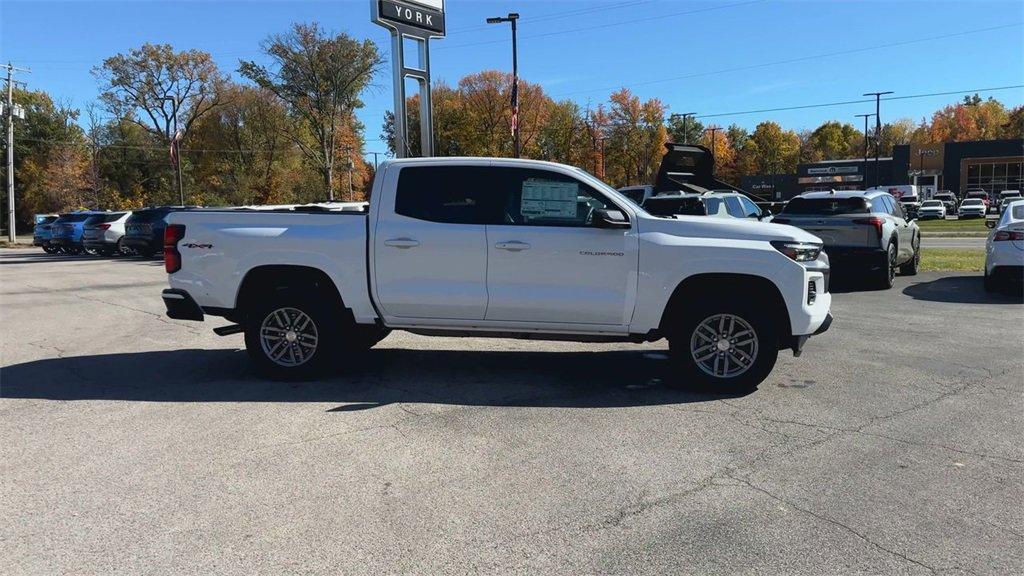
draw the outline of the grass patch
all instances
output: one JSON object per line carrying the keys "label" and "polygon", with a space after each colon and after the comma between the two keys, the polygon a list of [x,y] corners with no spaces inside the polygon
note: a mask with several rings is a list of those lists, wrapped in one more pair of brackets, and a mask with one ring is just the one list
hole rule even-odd
{"label": "grass patch", "polygon": [[985,225],[985,218],[974,218],[976,219],[954,220],[927,220],[923,221],[919,220],[917,224],[925,235],[936,236],[946,233],[958,236],[963,236],[968,235],[987,236],[989,230]]}
{"label": "grass patch", "polygon": [[922,249],[921,256],[920,270],[927,271],[983,272],[985,257],[985,250],[981,248],[975,249],[931,248]]}

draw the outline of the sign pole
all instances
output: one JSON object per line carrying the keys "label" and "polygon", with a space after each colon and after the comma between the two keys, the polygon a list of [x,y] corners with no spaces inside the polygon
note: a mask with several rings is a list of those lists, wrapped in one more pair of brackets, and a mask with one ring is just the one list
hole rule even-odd
{"label": "sign pole", "polygon": [[[409,143],[407,100],[405,85],[406,78],[415,78],[419,84],[421,137],[420,146],[420,155],[426,157],[433,156],[433,134],[429,47],[429,39],[445,37],[444,0],[371,0],[371,21],[389,30],[391,35],[392,73],[394,101],[394,151],[397,158],[413,156]],[[405,39],[416,41],[418,61],[416,66],[407,66],[405,59]]]}

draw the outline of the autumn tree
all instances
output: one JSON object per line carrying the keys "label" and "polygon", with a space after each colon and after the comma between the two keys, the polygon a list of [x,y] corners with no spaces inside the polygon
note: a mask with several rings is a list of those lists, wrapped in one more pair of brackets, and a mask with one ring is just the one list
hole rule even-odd
{"label": "autumn tree", "polygon": [[666,106],[657,99],[643,101],[624,87],[610,96],[608,112],[609,124],[606,135],[609,156],[606,160],[607,170],[611,173],[604,175],[607,180],[618,186],[652,182],[665,151],[664,145],[667,140],[667,132],[664,122]]}
{"label": "autumn tree", "polygon": [[232,84],[224,89],[224,104],[197,124],[193,132],[193,142],[198,148],[194,161],[194,178],[202,184],[203,203],[253,204],[284,203],[291,198],[291,193],[304,168],[297,148],[286,135],[290,121],[286,107],[274,94],[263,88]]}
{"label": "autumn tree", "polygon": [[355,120],[354,111],[364,106],[360,97],[384,63],[375,44],[369,40],[359,41],[343,33],[332,36],[315,23],[309,24],[295,24],[289,32],[271,36],[263,44],[263,50],[274,62],[269,68],[250,61],[241,61],[239,73],[279,98],[297,122],[289,122],[287,134],[321,175],[322,192],[333,200],[335,188],[335,170],[339,160],[339,150],[344,152],[345,161],[354,161],[355,150],[362,148],[362,126]]}
{"label": "autumn tree", "polygon": [[748,166],[756,167],[757,173],[770,174],[775,174],[795,171],[800,147],[800,141],[796,132],[783,130],[779,124],[771,121],[759,123],[750,137],[743,150],[743,154],[747,157]]}
{"label": "autumn tree", "polygon": [[703,146],[714,152],[715,174],[716,178],[729,182],[738,183],[739,176],[736,164],[736,151],[729,138],[726,130],[712,124],[704,133],[699,142]]}
{"label": "autumn tree", "polygon": [[[56,211],[71,207],[83,207],[86,170],[88,158],[84,133],[77,123],[79,111],[64,103],[56,102],[45,92],[13,88],[13,101],[25,109],[25,119],[15,119],[17,134],[14,153],[14,182],[16,193],[17,228],[26,229],[32,225],[32,214]],[[6,209],[6,195],[2,196]]]}
{"label": "autumn tree", "polygon": [[209,54],[200,50],[176,51],[168,44],[159,45],[146,43],[139,48],[107,58],[102,65],[93,69],[93,73],[101,82],[101,99],[113,116],[131,120],[156,136],[162,144],[169,145],[176,129],[187,135],[193,124],[220,104],[220,91],[225,81]]}
{"label": "autumn tree", "polygon": [[807,145],[811,153],[821,160],[829,160],[849,158],[857,155],[857,147],[863,140],[863,134],[850,124],[836,121],[829,121],[822,124],[811,133]]}
{"label": "autumn tree", "polygon": [[704,125],[694,117],[688,117],[685,121],[681,115],[674,115],[668,117],[667,123],[668,139],[673,142],[679,144],[687,142],[692,143],[696,143],[700,142],[705,129]]}

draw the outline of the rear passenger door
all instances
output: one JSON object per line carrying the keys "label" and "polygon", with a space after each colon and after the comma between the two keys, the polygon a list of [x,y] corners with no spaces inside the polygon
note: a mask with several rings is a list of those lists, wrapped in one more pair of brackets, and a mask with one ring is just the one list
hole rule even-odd
{"label": "rear passenger door", "polygon": [[484,164],[477,166],[404,166],[398,173],[395,196],[382,200],[375,226],[372,264],[376,297],[384,315],[394,324],[423,324],[426,319],[483,320],[487,305],[487,239],[484,223],[493,217],[495,192],[488,181],[488,166]]}
{"label": "rear passenger door", "polygon": [[891,196],[885,195],[883,198],[889,209],[889,213],[895,225],[898,242],[898,262],[904,262],[910,259],[913,253],[912,238],[913,231],[908,222],[905,214],[899,202]]}
{"label": "rear passenger door", "polygon": [[502,223],[487,225],[488,259],[487,285],[489,296],[486,320],[586,326],[623,331],[631,318],[637,283],[638,245],[635,220],[629,229],[596,228],[592,225],[594,209],[623,210],[603,194],[575,177],[555,171],[514,167],[494,167],[503,197]]}

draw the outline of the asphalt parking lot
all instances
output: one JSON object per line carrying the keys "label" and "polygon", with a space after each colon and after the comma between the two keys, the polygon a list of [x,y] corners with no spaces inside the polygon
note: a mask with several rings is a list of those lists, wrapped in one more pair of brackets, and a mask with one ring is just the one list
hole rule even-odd
{"label": "asphalt parking lot", "polygon": [[52,256],[33,250],[1,250],[0,255],[0,512],[0,557],[8,574],[492,573],[727,574],[1024,574],[1024,308],[1019,297],[987,295],[978,275],[923,273],[883,292],[842,289],[834,296],[832,329],[809,342],[801,359],[784,353],[770,378],[754,393],[740,397],[688,394],[663,387],[665,342],[642,346],[432,338],[394,333],[362,360],[324,381],[297,384],[262,381],[250,373],[239,335],[220,338],[209,329],[224,322],[189,323],[165,319],[159,293],[166,281],[160,262]]}

